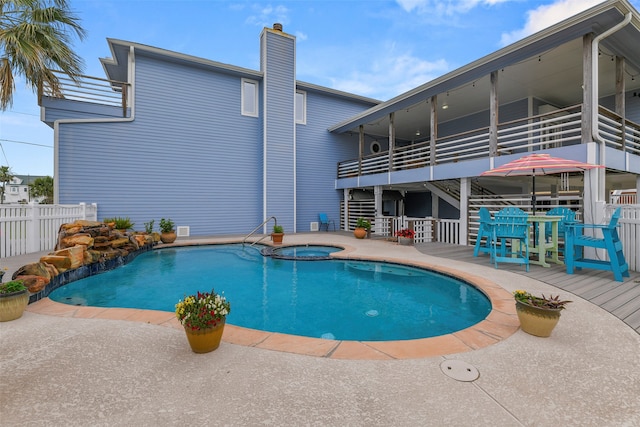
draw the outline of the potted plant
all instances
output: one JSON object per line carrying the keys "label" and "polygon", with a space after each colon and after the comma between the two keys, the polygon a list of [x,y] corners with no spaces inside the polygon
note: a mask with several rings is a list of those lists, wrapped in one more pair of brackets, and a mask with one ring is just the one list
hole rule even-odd
{"label": "potted plant", "polygon": [[560,317],[561,312],[570,301],[564,300],[560,300],[559,295],[546,297],[542,293],[541,297],[535,296],[523,290],[517,290],[513,293],[516,303],[516,309],[522,330],[532,335],[543,337],[548,337],[558,322]]}
{"label": "potted plant", "polygon": [[354,236],[359,239],[362,239],[366,237],[371,227],[371,223],[363,217],[359,217],[361,218],[358,218],[356,223],[356,227],[354,230]]}
{"label": "potted plant", "polygon": [[170,218],[166,219],[161,217],[159,224],[161,232],[160,238],[163,243],[173,243],[176,239],[176,235],[174,227],[174,222]]}
{"label": "potted plant", "polygon": [[198,353],[206,353],[217,349],[220,343],[227,315],[230,313],[230,304],[223,295],[218,294],[213,291],[202,293],[198,291],[196,295],[186,296],[176,304],[175,309],[176,317],[184,327],[187,338],[193,352]]}
{"label": "potted plant", "polygon": [[396,231],[395,235],[396,235],[398,239],[398,243],[401,245],[412,245],[415,234],[414,230],[413,230],[406,228],[407,229],[403,229]]}
{"label": "potted plant", "polygon": [[29,293],[22,280],[15,280],[0,284],[0,320],[1,322],[13,320],[20,318],[23,314],[24,310],[27,306],[29,301]]}
{"label": "potted plant", "polygon": [[282,226],[276,224],[273,227],[271,238],[274,244],[282,244],[284,234],[284,230]]}

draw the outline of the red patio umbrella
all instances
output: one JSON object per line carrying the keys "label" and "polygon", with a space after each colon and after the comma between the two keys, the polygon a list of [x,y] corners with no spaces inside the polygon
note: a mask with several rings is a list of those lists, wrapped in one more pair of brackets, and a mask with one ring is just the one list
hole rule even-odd
{"label": "red patio umbrella", "polygon": [[527,155],[490,170],[484,172],[479,175],[484,176],[533,176],[533,182],[532,207],[534,215],[536,210],[535,183],[535,175],[545,175],[558,173],[583,171],[595,168],[602,168],[603,166],[567,159],[552,156],[545,153],[536,153]]}

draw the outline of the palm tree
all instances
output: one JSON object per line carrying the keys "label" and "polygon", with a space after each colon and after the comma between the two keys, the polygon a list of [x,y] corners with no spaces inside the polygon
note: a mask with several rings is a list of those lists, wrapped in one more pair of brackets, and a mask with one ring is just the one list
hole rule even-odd
{"label": "palm tree", "polygon": [[39,203],[47,204],[51,204],[53,200],[53,178],[49,176],[41,177],[35,179],[32,184],[29,185],[29,189],[30,197],[37,198],[42,196],[45,198]]}
{"label": "palm tree", "polygon": [[2,183],[2,186],[0,190],[0,204],[4,203],[5,192],[5,188],[7,183],[11,182],[14,177],[9,166],[0,166],[0,183]]}
{"label": "palm tree", "polygon": [[74,32],[81,41],[85,35],[85,31],[80,27],[78,19],[69,10],[67,0],[0,0],[0,108],[2,112],[12,105],[15,88],[15,75],[24,77],[28,86],[35,92],[42,83],[50,87],[54,94],[59,94],[59,80],[50,69],[57,68],[75,80],[84,66],[82,59],[70,49],[71,36]]}

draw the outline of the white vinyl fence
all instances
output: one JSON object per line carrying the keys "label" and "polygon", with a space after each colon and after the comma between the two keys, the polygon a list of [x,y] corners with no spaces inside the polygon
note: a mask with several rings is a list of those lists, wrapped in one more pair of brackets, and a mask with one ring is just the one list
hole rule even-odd
{"label": "white vinyl fence", "polygon": [[97,204],[89,204],[81,203],[77,205],[42,205],[34,204],[22,205],[18,204],[0,205],[0,258],[15,256],[36,252],[53,250],[55,247],[59,229],[62,224],[73,222],[77,220],[97,221]]}

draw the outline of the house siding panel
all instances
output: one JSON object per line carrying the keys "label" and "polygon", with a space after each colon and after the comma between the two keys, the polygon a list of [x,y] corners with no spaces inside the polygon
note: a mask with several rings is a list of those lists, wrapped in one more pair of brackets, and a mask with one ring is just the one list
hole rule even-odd
{"label": "house siding panel", "polygon": [[179,225],[190,226],[191,235],[245,233],[261,222],[261,188],[262,174],[261,131],[259,118],[242,116],[240,110],[241,78],[182,66],[139,55],[136,59],[136,114],[134,122],[60,124],[59,183],[61,203],[96,202],[99,207],[98,217],[128,216],[137,224],[136,229],[141,229],[144,222],[170,217]]}
{"label": "house siding panel", "polygon": [[265,140],[266,194],[265,217],[275,216],[280,224],[289,232],[295,231],[294,223],[295,211],[294,197],[295,191],[294,167],[295,115],[294,105],[295,87],[295,39],[278,32],[265,30],[263,34],[265,46],[263,51],[265,72],[264,80],[265,84]]}
{"label": "house siding panel", "polygon": [[342,190],[334,189],[337,164],[344,159],[358,157],[358,146],[350,143],[349,135],[338,135],[329,133],[327,129],[342,118],[357,114],[372,106],[369,104],[361,103],[330,96],[325,94],[307,91],[307,123],[296,125],[297,145],[297,168],[298,172],[297,189],[297,228],[299,232],[309,231],[310,222],[318,221],[318,213],[323,212],[339,226],[340,204],[342,197]]}

